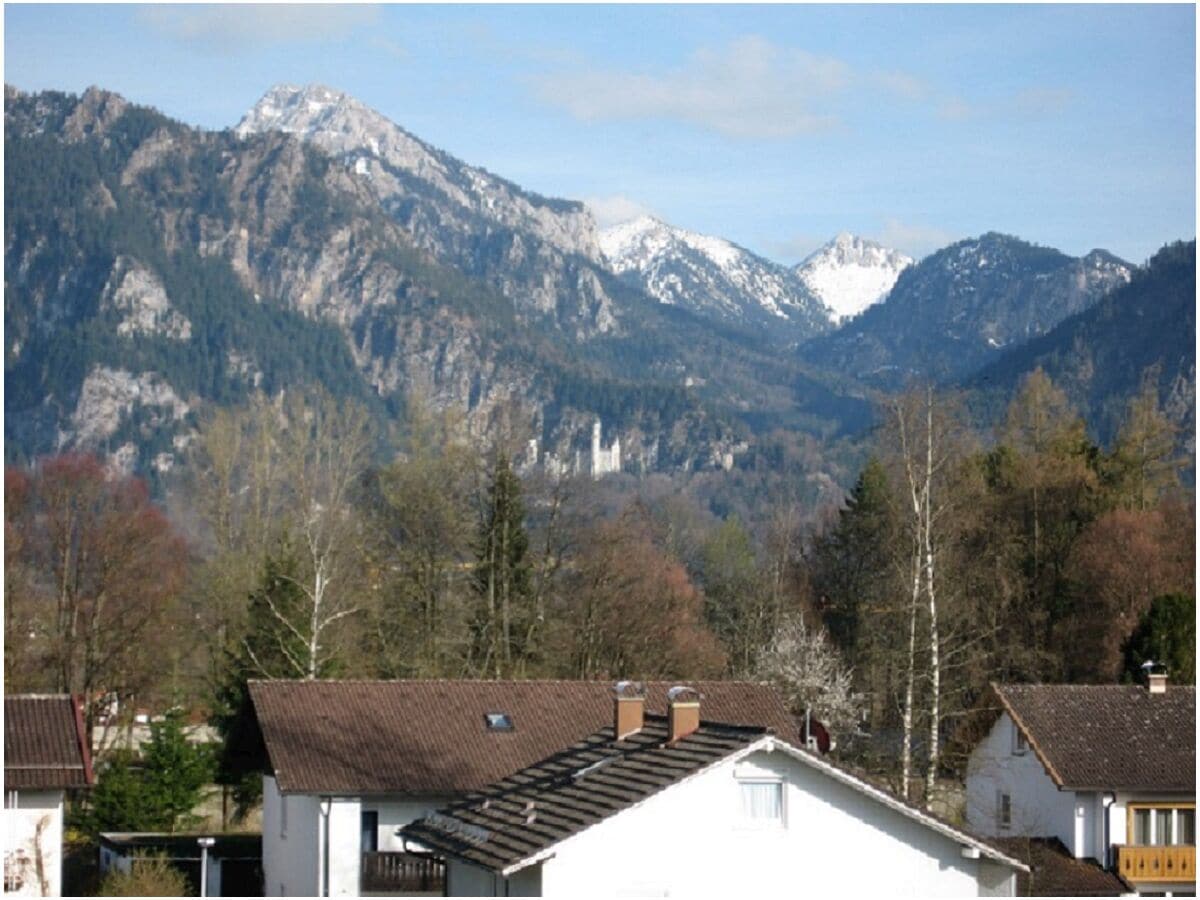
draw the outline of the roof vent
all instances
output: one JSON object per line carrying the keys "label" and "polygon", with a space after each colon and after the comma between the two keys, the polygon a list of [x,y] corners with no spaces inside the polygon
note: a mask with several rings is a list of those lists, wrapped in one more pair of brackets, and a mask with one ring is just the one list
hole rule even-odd
{"label": "roof vent", "polygon": [[1142,664],[1141,668],[1146,677],[1147,688],[1150,694],[1161,694],[1167,691],[1167,671],[1164,665],[1152,660],[1148,660]]}

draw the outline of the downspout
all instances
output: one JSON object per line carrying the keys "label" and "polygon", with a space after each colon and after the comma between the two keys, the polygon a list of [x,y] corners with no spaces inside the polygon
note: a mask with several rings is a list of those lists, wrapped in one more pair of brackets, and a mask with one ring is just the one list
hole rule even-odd
{"label": "downspout", "polygon": [[321,803],[321,810],[322,824],[320,841],[321,845],[319,859],[321,869],[320,876],[320,896],[325,897],[330,896],[329,889],[329,840],[330,828],[329,824],[332,802],[332,798],[322,798]]}
{"label": "downspout", "polygon": [[1104,842],[1103,853],[1103,861],[1105,869],[1109,869],[1111,865],[1110,857],[1111,853],[1110,830],[1110,808],[1116,802],[1117,796],[1115,791],[1105,792],[1111,795],[1111,801],[1104,802],[1102,806],[1103,812],[1103,838]]}

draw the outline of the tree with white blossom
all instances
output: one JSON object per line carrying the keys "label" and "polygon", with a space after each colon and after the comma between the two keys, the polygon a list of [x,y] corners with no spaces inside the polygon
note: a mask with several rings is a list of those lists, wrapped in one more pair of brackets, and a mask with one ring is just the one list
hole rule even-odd
{"label": "tree with white blossom", "polygon": [[852,733],[861,721],[865,708],[865,695],[853,691],[853,669],[847,665],[823,627],[809,628],[801,614],[793,614],[784,618],[772,641],[759,655],[759,675],[778,684],[793,711],[800,712],[808,709],[834,734]]}

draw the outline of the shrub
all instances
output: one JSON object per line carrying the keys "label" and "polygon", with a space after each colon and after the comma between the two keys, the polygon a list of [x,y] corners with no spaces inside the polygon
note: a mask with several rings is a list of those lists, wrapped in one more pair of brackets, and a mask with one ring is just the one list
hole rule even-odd
{"label": "shrub", "polygon": [[138,855],[132,862],[129,872],[112,870],[102,881],[98,892],[99,896],[117,897],[124,896],[162,897],[167,896],[190,896],[188,881],[184,874],[170,863],[164,855]]}

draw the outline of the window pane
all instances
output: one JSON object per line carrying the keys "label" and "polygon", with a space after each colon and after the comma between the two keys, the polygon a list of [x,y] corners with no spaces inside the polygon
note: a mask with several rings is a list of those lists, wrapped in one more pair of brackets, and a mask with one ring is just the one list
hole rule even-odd
{"label": "window pane", "polygon": [[1155,831],[1153,844],[1157,845],[1165,845],[1170,843],[1171,833],[1172,810],[1168,809],[1154,809],[1155,819]]}
{"label": "window pane", "polygon": [[1179,809],[1176,814],[1177,820],[1176,844],[1189,845],[1195,845],[1195,809]]}
{"label": "window pane", "polygon": [[743,811],[749,819],[766,821],[773,820],[782,820],[782,784],[765,782],[745,782],[741,784]]}
{"label": "window pane", "polygon": [[1143,808],[1134,809],[1134,831],[1132,843],[1135,845],[1146,845],[1150,844],[1150,820],[1151,810]]}

